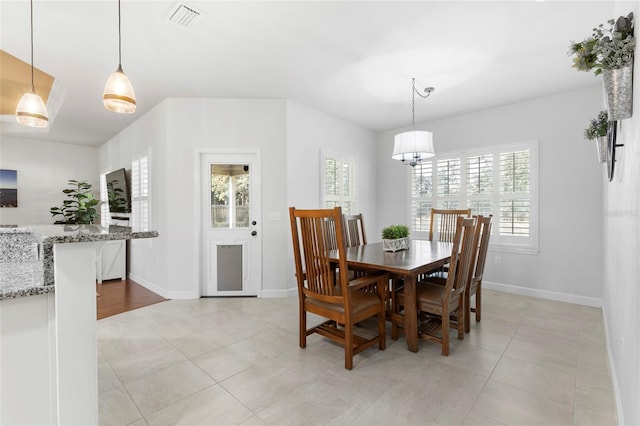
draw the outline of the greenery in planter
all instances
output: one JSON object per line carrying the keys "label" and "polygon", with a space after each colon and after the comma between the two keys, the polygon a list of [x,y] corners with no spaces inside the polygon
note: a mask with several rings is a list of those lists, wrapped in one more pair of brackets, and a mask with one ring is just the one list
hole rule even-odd
{"label": "greenery in planter", "polygon": [[590,124],[588,128],[584,130],[584,135],[587,140],[593,140],[599,137],[607,136],[608,126],[608,112],[604,110],[599,113],[597,117],[590,120]]}
{"label": "greenery in planter", "polygon": [[409,228],[404,225],[392,225],[387,227],[382,230],[382,239],[394,239],[405,238],[409,236]]}
{"label": "greenery in planter", "polygon": [[601,24],[593,30],[592,36],[580,42],[570,42],[569,55],[575,55],[573,62],[573,67],[580,71],[589,71],[593,69],[596,76],[602,74],[602,70],[620,69],[633,63],[634,50],[636,43],[634,36],[633,13],[629,13],[626,17],[621,15],[617,20],[612,19],[607,21],[608,26]]}
{"label": "greenery in planter", "polygon": [[62,207],[51,207],[50,212],[55,219],[58,215],[63,217],[55,221],[54,224],[92,224],[94,219],[99,216],[96,207],[99,205],[100,201],[94,197],[91,191],[92,185],[84,181],[71,180],[67,182],[72,188],[63,189],[62,192],[70,198],[63,201]]}

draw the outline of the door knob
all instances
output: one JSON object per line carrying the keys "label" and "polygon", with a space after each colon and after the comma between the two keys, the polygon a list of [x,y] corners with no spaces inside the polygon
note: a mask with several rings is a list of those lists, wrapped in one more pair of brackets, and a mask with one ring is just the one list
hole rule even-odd
{"label": "door knob", "polygon": [[255,230],[251,232],[252,237],[253,236],[256,236],[257,234],[257,230],[256,232]]}
{"label": "door knob", "polygon": [[256,220],[252,221],[252,225],[254,225],[254,226],[258,223],[255,221]]}

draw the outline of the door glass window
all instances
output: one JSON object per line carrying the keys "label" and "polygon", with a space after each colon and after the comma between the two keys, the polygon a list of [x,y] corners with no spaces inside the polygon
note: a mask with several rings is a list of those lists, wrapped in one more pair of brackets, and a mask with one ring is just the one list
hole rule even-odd
{"label": "door glass window", "polygon": [[211,164],[211,228],[249,228],[249,221],[250,199],[249,194],[250,174],[249,165],[245,164]]}

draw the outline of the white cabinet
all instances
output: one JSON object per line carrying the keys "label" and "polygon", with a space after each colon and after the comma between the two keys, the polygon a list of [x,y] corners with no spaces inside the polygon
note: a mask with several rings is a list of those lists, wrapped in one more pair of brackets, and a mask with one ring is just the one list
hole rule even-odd
{"label": "white cabinet", "polygon": [[106,241],[103,246],[100,253],[97,257],[97,263],[96,267],[97,277],[97,282],[101,284],[103,280],[118,279],[126,279],[126,240],[114,240],[112,241]]}

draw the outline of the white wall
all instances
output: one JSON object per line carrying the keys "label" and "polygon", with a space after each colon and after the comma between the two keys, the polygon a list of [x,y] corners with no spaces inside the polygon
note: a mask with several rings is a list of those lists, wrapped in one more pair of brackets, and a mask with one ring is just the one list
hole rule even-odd
{"label": "white wall", "polygon": [[130,169],[131,161],[145,152],[150,152],[152,215],[152,228],[159,231],[159,238],[140,243],[131,242],[131,278],[166,297],[175,298],[199,297],[199,219],[197,186],[199,182],[197,153],[202,152],[257,149],[262,153],[262,187],[263,297],[282,296],[295,293],[288,210],[289,204],[301,207],[319,207],[319,173],[320,149],[325,148],[360,157],[361,209],[373,225],[376,221],[375,174],[375,134],[370,131],[310,108],[285,100],[187,99],[167,99],[100,148],[100,171],[122,167]]}
{"label": "white wall", "polygon": [[[167,298],[199,298],[199,197],[198,152],[208,152],[256,149],[262,153],[262,186],[263,296],[276,295],[285,288],[286,261],[281,252],[288,241],[286,231],[286,208],[285,125],[285,100],[185,99],[167,99],[100,148],[100,165],[104,169],[109,162],[113,168],[122,167],[130,168],[131,161],[143,152],[150,152],[150,163],[152,210],[152,228],[159,231],[160,236],[148,245],[131,243],[131,277]],[[283,219],[279,221],[266,221],[269,212],[279,212]]]}
{"label": "white wall", "polygon": [[[485,274],[485,286],[537,296],[599,306],[602,295],[602,247],[603,243],[602,220],[602,182],[603,166],[597,162],[594,142],[583,140],[583,130],[601,108],[602,95],[600,86],[585,89],[445,119],[417,126],[421,129],[433,131],[435,148],[438,152],[537,139],[539,143],[540,166],[539,173],[539,232],[540,252],[536,255],[500,253],[501,265],[494,265],[494,253],[489,252]],[[393,223],[407,223],[409,196],[407,186],[409,167],[391,159],[394,131],[381,133],[378,139],[379,171],[378,181],[379,201],[378,227]]]}
{"label": "white wall", "polygon": [[0,224],[52,224],[55,220],[48,211],[54,206],[61,206],[66,196],[61,190],[68,188],[68,179],[84,180],[93,185],[94,195],[99,197],[98,152],[97,148],[93,147],[39,141],[30,139],[7,136],[3,136],[0,145],[0,168],[5,169],[17,170],[18,188],[18,208],[0,208]]}
{"label": "white wall", "polygon": [[[374,132],[308,107],[291,101],[287,101],[287,150],[286,157],[287,179],[287,206],[302,208],[320,208],[320,154],[322,149],[357,157],[358,180],[359,190],[358,210],[363,214],[368,241],[380,241],[379,233],[374,229],[377,222],[376,154],[376,140]],[[288,269],[286,275],[289,288],[296,292],[290,227],[287,210],[284,216],[288,224],[284,231],[287,237]]]}
{"label": "white wall", "polygon": [[150,192],[150,209],[151,229],[160,231],[160,237],[151,239],[133,240],[128,243],[129,277],[164,297],[170,297],[166,286],[169,263],[169,250],[166,233],[168,226],[168,221],[165,204],[166,200],[167,172],[169,168],[166,163],[166,126],[167,106],[166,102],[162,102],[155,107],[98,149],[100,173],[125,168],[130,173],[133,160],[146,156],[149,160]]}
{"label": "white wall", "polygon": [[[615,387],[617,391],[618,415],[620,424],[640,425],[640,343],[640,292],[638,288],[640,281],[640,91],[638,67],[638,59],[634,71],[634,114],[632,118],[621,121],[621,129],[618,135],[618,143],[625,145],[616,150],[617,162],[613,182],[605,181],[604,227],[605,231],[604,250],[604,309],[610,359]],[[617,5],[616,16],[629,14],[629,4]],[[632,10],[636,19],[640,14],[640,6],[637,2]]]}

